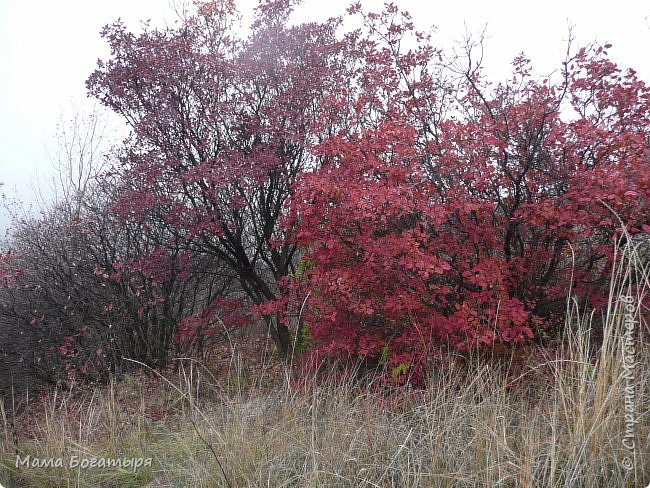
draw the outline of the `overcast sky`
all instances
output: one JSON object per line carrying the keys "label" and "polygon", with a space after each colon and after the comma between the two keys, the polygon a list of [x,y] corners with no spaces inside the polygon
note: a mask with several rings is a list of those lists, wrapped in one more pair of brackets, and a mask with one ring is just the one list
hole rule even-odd
{"label": "overcast sky", "polygon": [[[176,17],[168,0],[0,0],[0,182],[4,183],[2,192],[32,201],[32,185],[35,180],[47,181],[52,168],[48,154],[56,150],[53,137],[59,121],[70,115],[74,107],[84,109],[90,105],[85,97],[85,80],[95,67],[98,58],[107,56],[107,47],[98,34],[102,26],[121,17],[131,29],[138,29],[140,20],[151,19],[154,24],[173,23]],[[418,28],[437,26],[436,37],[438,44],[449,47],[466,32],[477,33],[488,27],[484,62],[488,75],[497,81],[509,73],[509,63],[515,55],[523,51],[531,58],[538,72],[546,74],[559,67],[565,51],[569,25],[573,25],[578,45],[593,41],[613,43],[609,54],[621,67],[633,67],[641,78],[650,84],[650,0],[595,1],[573,0],[534,2],[487,0],[456,1],[396,0],[397,5],[411,12]],[[306,0],[296,11],[296,20],[319,20],[341,13],[350,2],[346,0]],[[367,0],[362,4],[373,10],[380,10],[383,1]],[[256,0],[237,1],[244,12],[249,12]],[[0,215],[0,232],[4,233],[7,223],[7,215]]]}

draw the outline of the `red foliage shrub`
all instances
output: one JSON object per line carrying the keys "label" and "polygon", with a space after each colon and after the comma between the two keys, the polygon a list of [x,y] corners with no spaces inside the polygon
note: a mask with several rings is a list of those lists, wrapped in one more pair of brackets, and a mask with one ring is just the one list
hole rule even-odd
{"label": "red foliage shrub", "polygon": [[[373,91],[387,93],[385,117],[374,126],[327,139],[316,150],[329,164],[302,179],[291,201],[289,226],[296,229],[296,243],[306,251],[302,261],[310,263],[303,274],[287,281],[287,294],[294,297],[294,309],[307,298],[302,316],[319,348],[330,356],[360,356],[385,365],[395,380],[420,382],[426,362],[443,346],[463,351],[497,344],[514,344],[561,331],[566,296],[570,289],[586,304],[596,307],[605,303],[614,239],[622,235],[623,223],[630,235],[649,231],[650,166],[647,143],[650,124],[650,90],[630,72],[622,73],[600,49],[579,51],[559,83],[532,79],[527,59],[515,59],[513,79],[488,94],[476,73],[468,72],[456,95],[459,101],[455,116],[440,120],[433,137],[417,125],[427,107],[412,93],[403,103],[390,104],[388,95],[404,96],[398,85],[388,83],[398,75],[373,77]],[[400,59],[392,67],[381,59],[381,71],[400,69]],[[365,69],[378,69],[376,62]]]}

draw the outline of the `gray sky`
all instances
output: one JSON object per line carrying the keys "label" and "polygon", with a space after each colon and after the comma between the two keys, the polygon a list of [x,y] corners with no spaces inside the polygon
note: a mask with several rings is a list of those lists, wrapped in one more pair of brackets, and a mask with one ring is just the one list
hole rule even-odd
{"label": "gray sky", "polygon": [[[107,55],[106,45],[99,36],[100,27],[120,17],[133,29],[138,29],[140,20],[151,19],[154,24],[174,21],[175,16],[168,0],[0,0],[0,181],[4,183],[3,192],[27,201],[33,201],[32,185],[35,180],[48,181],[52,166],[48,154],[56,150],[53,137],[58,122],[70,115],[74,107],[84,110],[91,106],[85,98],[85,80],[95,67],[96,60]],[[509,74],[509,63],[515,55],[523,51],[530,57],[538,73],[547,74],[560,66],[566,46],[569,25],[573,25],[578,45],[594,40],[613,43],[609,54],[621,67],[633,67],[642,79],[650,84],[650,2],[639,0],[599,1],[571,0],[539,2],[464,0],[451,1],[395,0],[399,7],[410,11],[417,26],[423,29],[435,24],[438,44],[448,48],[466,32],[477,33],[487,24],[487,38],[484,62],[488,75],[497,81]],[[296,20],[319,20],[342,12],[350,2],[346,0],[306,0],[296,11]],[[373,10],[380,10],[383,1],[367,0],[362,4]],[[237,1],[244,12],[249,12],[256,1]],[[7,223],[7,215],[0,215],[0,232],[4,233]]]}

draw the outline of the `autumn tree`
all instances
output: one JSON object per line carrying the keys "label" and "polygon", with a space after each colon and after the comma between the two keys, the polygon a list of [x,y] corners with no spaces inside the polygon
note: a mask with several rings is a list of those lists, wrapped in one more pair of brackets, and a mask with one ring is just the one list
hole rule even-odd
{"label": "autumn tree", "polygon": [[[205,1],[196,3],[196,11],[177,26],[160,29],[146,28],[141,35],[133,35],[119,22],[106,27],[102,33],[111,46],[111,55],[88,80],[89,92],[122,117],[132,129],[132,136],[124,150],[121,178],[131,183],[132,190],[124,192],[116,211],[124,219],[143,223],[153,216],[177,239],[181,239],[192,256],[210,255],[226,265],[246,296],[256,305],[277,299],[277,281],[291,272],[296,261],[297,245],[286,238],[292,229],[282,229],[278,223],[295,182],[305,170],[318,164],[307,147],[333,131],[331,123],[312,130],[323,114],[324,100],[343,85],[344,45],[334,36],[339,20],[290,26],[288,21],[292,8],[289,1],[263,1],[257,9],[249,38],[241,39],[237,33],[235,9],[231,2]],[[288,351],[288,332],[281,322],[272,327],[270,315],[265,317],[281,351]]]}

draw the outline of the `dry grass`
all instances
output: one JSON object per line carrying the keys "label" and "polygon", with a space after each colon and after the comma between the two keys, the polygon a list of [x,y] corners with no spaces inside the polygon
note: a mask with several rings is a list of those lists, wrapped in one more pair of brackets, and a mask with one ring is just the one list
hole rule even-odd
{"label": "dry grass", "polygon": [[[423,392],[403,391],[386,400],[351,378],[310,380],[300,388],[281,386],[268,391],[264,377],[234,360],[228,374],[215,379],[196,362],[186,362],[175,380],[160,380],[154,395],[131,378],[82,395],[60,394],[34,421],[34,436],[21,436],[18,445],[22,456],[65,459],[63,468],[16,468],[12,421],[4,407],[0,412],[0,446],[3,453],[0,469],[0,482],[7,487],[138,486],[200,487],[234,486],[501,487],[641,487],[650,484],[650,350],[640,308],[649,282],[648,265],[631,247],[623,249],[612,281],[610,305],[601,318],[583,314],[573,305],[567,306],[567,341],[559,354],[528,370],[515,389],[507,388],[508,379],[481,361],[432,374],[429,388]],[[630,293],[627,285],[631,276],[647,286],[634,297],[636,317],[634,378],[626,377],[624,368],[625,310],[622,298]],[[66,461],[73,457],[152,457],[152,466],[135,470],[70,468]],[[626,422],[625,393],[635,386],[629,418],[633,418],[635,450],[625,448]],[[602,324],[605,338],[597,353],[589,342],[591,324]],[[150,415],[152,402],[166,413],[159,418]],[[631,470],[623,464],[626,457],[632,460]]]}

